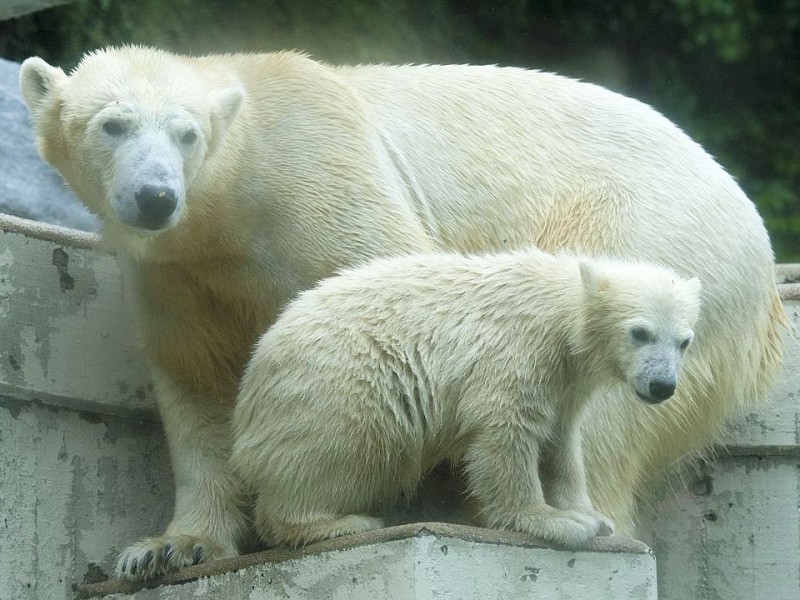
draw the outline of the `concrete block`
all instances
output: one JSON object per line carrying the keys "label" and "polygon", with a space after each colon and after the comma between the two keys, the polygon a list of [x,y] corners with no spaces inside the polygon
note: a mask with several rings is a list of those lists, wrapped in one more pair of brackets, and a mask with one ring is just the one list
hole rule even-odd
{"label": "concrete block", "polygon": [[760,405],[743,410],[741,415],[732,422],[721,442],[731,454],[770,456],[787,454],[794,455],[800,454],[800,368],[800,338],[796,335],[800,328],[800,295],[795,294],[800,285],[794,284],[782,286],[785,310],[795,330],[788,333],[783,368],[767,401]]}
{"label": "concrete block", "polygon": [[171,509],[172,482],[165,444],[158,424],[82,412],[0,395],[0,600],[65,600],[73,597],[72,584],[93,577],[106,577],[119,549],[145,534],[159,532],[167,524]]}
{"label": "concrete block", "polygon": [[0,393],[14,398],[29,399],[56,406],[63,406],[105,414],[112,414],[158,420],[155,404],[149,389],[149,373],[137,344],[123,283],[114,256],[100,250],[96,236],[0,214],[0,340]]}
{"label": "concrete block", "polygon": [[669,494],[657,501],[651,509],[644,511],[640,530],[642,537],[655,551],[659,571],[658,600],[788,600],[800,597],[800,459],[796,456],[722,456],[708,465],[684,490]]}
{"label": "concrete block", "polygon": [[83,598],[109,594],[117,600],[180,600],[194,598],[234,600],[309,599],[352,600],[382,598],[397,600],[426,600],[451,598],[460,600],[513,599],[526,597],[547,598],[637,600],[656,600],[655,560],[645,544],[624,538],[598,538],[582,551],[559,551],[538,546],[528,537],[520,534],[438,523],[424,523],[390,528],[318,543],[303,550],[274,550],[187,569],[155,589],[142,589],[141,585],[119,582],[81,586],[77,592]]}

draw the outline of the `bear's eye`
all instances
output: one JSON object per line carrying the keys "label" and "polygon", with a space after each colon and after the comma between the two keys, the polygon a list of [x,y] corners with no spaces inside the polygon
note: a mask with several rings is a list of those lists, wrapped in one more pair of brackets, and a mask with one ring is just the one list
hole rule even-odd
{"label": "bear's eye", "polygon": [[691,338],[685,338],[681,343],[679,347],[682,352],[686,350],[689,346],[691,342]]}
{"label": "bear's eye", "polygon": [[194,143],[197,139],[197,134],[195,130],[191,129],[185,132],[181,138],[181,142],[186,145],[190,145]]}
{"label": "bear's eye", "polygon": [[652,335],[646,328],[642,327],[633,327],[630,333],[633,340],[638,343],[646,343],[652,340]]}
{"label": "bear's eye", "polygon": [[102,128],[104,132],[110,136],[117,137],[122,135],[125,133],[126,127],[124,123],[118,120],[113,119],[107,121],[103,123]]}

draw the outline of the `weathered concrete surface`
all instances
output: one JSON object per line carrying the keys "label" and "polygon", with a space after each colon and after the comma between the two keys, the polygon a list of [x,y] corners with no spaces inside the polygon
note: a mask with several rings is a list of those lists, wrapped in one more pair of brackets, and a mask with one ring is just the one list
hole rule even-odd
{"label": "weathered concrete surface", "polygon": [[71,597],[72,582],[83,580],[87,572],[107,572],[117,551],[136,538],[162,530],[170,514],[173,489],[166,450],[149,387],[149,377],[136,345],[119,271],[113,257],[95,248],[96,240],[90,235],[0,215],[0,450],[0,600],[57,600]]}
{"label": "weathered concrete surface", "polygon": [[144,534],[161,531],[169,517],[172,482],[159,425],[58,408],[35,402],[0,396],[0,600],[60,600],[72,597],[72,582],[83,581],[87,574],[99,577],[108,572],[117,551]]}
{"label": "weathered concrete surface", "polygon": [[111,255],[98,249],[95,236],[0,215],[0,337],[0,394],[101,413],[157,419],[155,405],[149,389],[149,374],[137,346],[123,285],[116,262]]}
{"label": "weathered concrete surface", "polygon": [[302,550],[269,551],[187,569],[156,589],[138,589],[134,584],[115,582],[85,586],[78,590],[81,597],[111,593],[113,598],[136,600],[180,600],[198,597],[225,600],[265,600],[293,598],[358,600],[362,598],[421,599],[448,598],[471,599],[539,597],[578,600],[604,598],[619,600],[656,600],[655,559],[643,543],[625,538],[596,538],[582,551],[563,551],[544,548],[522,534],[438,523],[425,523],[396,527],[325,541]]}
{"label": "weathered concrete surface", "polygon": [[[59,225],[95,232],[99,226],[97,219],[89,213],[77,199],[54,169],[40,158],[37,152],[28,112],[19,90],[19,64],[0,59],[0,150],[0,212]],[[0,4],[0,19],[22,1],[16,3],[3,0]]]}
{"label": "weathered concrete surface", "polygon": [[800,598],[800,528],[798,514],[800,503],[800,461],[797,456],[738,456],[717,459],[684,490],[663,499],[657,503],[642,531],[650,527],[650,533],[643,536],[656,552],[659,574],[659,600],[787,600]]}

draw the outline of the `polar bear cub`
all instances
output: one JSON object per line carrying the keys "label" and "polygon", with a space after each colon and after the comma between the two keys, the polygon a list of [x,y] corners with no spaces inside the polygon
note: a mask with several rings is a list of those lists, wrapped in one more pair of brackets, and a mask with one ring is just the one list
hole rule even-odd
{"label": "polar bear cub", "polygon": [[266,542],[297,545],[383,526],[369,512],[412,492],[425,473],[445,458],[463,466],[471,493],[487,526],[524,532],[555,545],[577,546],[596,535],[612,533],[612,522],[594,509],[588,493],[581,450],[580,422],[584,407],[597,390],[624,385],[633,398],[655,405],[673,396],[699,311],[700,283],[658,266],[604,258],[553,256],[534,250],[469,257],[445,253],[381,259],[326,280],[298,297],[259,342],[245,374],[234,416],[233,467],[256,492],[255,526]]}

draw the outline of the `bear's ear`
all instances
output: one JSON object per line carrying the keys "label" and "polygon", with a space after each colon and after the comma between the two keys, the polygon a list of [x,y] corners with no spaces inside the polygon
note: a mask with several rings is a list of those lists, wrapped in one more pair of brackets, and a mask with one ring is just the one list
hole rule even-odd
{"label": "bear's ear", "polygon": [[52,106],[58,97],[57,88],[69,78],[60,68],[53,67],[39,57],[32,57],[27,59],[22,63],[20,71],[20,86],[22,95],[36,122],[44,110]]}
{"label": "bear's ear", "polygon": [[244,91],[241,87],[235,86],[219,90],[215,90],[210,93],[209,98],[211,106],[211,118],[214,125],[215,133],[220,136],[224,134],[238,114],[244,99]]}
{"label": "bear's ear", "polygon": [[608,287],[608,280],[591,262],[581,261],[579,264],[580,275],[584,290],[590,296],[606,290]]}

